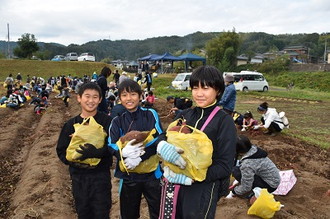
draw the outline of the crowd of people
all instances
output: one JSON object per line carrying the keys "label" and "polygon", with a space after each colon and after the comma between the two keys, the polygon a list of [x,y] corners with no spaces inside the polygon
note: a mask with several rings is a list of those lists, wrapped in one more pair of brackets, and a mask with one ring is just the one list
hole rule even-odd
{"label": "crowd of people", "polygon": [[[279,133],[284,127],[275,109],[269,107],[268,103],[262,103],[256,110],[262,116],[260,125],[249,110],[242,115],[235,111],[236,93],[233,89],[233,80],[229,77],[223,77],[219,70],[212,66],[201,66],[193,71],[190,80],[191,98],[169,96],[166,101],[172,105],[169,115],[173,115],[173,121],[179,126],[186,128],[186,137],[178,139],[171,130],[164,130],[157,111],[153,108],[156,100],[152,83],[152,75],[148,72],[138,73],[132,80],[124,71],[120,74],[117,70],[113,73],[110,68],[104,67],[99,74],[94,73],[89,77],[77,78],[69,76],[51,77],[47,80],[35,77],[29,78],[26,85],[22,85],[24,97],[26,91],[33,91],[37,93],[37,97],[31,97],[31,104],[36,104],[36,114],[47,108],[50,92],[56,91],[60,93],[55,97],[62,98],[66,107],[71,92],[75,92],[82,111],[65,123],[59,136],[56,151],[60,160],[69,167],[76,212],[79,218],[109,218],[112,202],[110,168],[115,157],[116,162],[114,176],[120,179],[119,183],[120,217],[124,219],[140,218],[141,196],[146,199],[150,218],[215,218],[217,204],[221,197],[231,198],[235,197],[250,198],[254,195],[253,188],[258,187],[266,188],[271,194],[280,184],[279,169],[268,157],[266,151],[251,143],[249,138],[238,133],[251,130],[264,129],[266,134]],[[186,173],[194,168],[195,163],[184,156],[186,152],[174,142],[178,141],[189,142],[189,138],[197,132],[207,139],[210,155],[204,177],[201,179]],[[6,82],[9,94],[14,96],[9,90],[17,89],[15,83],[10,83]],[[230,175],[237,180],[230,187]],[[113,81],[107,82],[112,73]],[[23,79],[17,80],[21,84]],[[145,137],[140,139],[140,135]]]}

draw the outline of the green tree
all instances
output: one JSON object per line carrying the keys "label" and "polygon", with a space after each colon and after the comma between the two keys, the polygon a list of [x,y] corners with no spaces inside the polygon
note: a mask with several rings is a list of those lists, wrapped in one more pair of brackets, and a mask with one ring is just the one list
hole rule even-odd
{"label": "green tree", "polygon": [[206,51],[209,64],[212,65],[216,66],[219,70],[224,71],[230,71],[235,68],[236,64],[236,58],[238,54],[238,50],[240,45],[240,39],[239,34],[237,34],[234,29],[233,31],[223,32],[217,37],[210,40],[206,43]]}
{"label": "green tree", "polygon": [[39,49],[38,45],[37,44],[35,36],[33,34],[25,33],[18,40],[18,48],[17,46],[14,50],[14,55],[15,55],[20,58],[31,58],[34,52],[38,51]]}

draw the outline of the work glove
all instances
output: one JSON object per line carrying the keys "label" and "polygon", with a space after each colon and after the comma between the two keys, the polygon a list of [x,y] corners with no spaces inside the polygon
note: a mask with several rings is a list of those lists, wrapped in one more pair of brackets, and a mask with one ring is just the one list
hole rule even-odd
{"label": "work glove", "polygon": [[135,167],[139,165],[142,160],[140,157],[134,158],[126,157],[128,158],[124,159],[124,163],[127,169],[130,170],[134,169]]}
{"label": "work glove", "polygon": [[99,148],[99,149],[94,146],[94,145],[87,143],[83,145],[78,146],[80,147],[76,149],[76,153],[77,152],[83,155],[76,159],[79,160],[84,160],[88,158],[99,158],[103,157],[104,154],[107,149],[106,147]]}
{"label": "work glove", "polygon": [[241,130],[242,131],[246,131],[246,128],[243,127]]}
{"label": "work glove", "polygon": [[181,149],[165,141],[160,141],[157,146],[157,152],[161,157],[162,159],[166,161],[174,164],[178,166],[179,168],[184,169],[185,169],[186,163],[180,154],[182,154],[184,151]]}
{"label": "work glove", "polygon": [[234,180],[234,181],[230,187],[229,186],[229,190],[231,190],[235,188],[239,183],[237,180]]}
{"label": "work glove", "polygon": [[134,144],[134,143],[136,140],[137,139],[132,139],[134,140],[129,141],[126,145],[122,150],[122,156],[126,158],[137,158],[141,156],[145,153],[143,145],[143,142],[138,143]]}
{"label": "work glove", "polygon": [[255,125],[253,129],[256,130],[257,130],[262,126],[258,125]]}
{"label": "work glove", "polygon": [[192,185],[193,180],[185,175],[183,174],[179,174],[172,172],[168,166],[165,166],[164,169],[164,173],[163,175],[169,182],[177,184],[188,185]]}

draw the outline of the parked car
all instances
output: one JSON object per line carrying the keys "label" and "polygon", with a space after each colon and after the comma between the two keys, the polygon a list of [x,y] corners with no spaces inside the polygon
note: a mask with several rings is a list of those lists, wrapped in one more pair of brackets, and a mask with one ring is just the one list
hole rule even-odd
{"label": "parked car", "polygon": [[53,56],[55,57],[50,60],[52,61],[64,61],[65,60],[65,56],[61,55],[55,55],[57,56]]}
{"label": "parked car", "polygon": [[243,92],[252,91],[263,91],[265,92],[269,90],[269,86],[267,81],[263,75],[262,73],[250,71],[242,71],[239,73],[232,72],[224,73],[223,76],[227,75],[225,74],[230,74],[234,76],[234,83],[236,90],[245,91]]}
{"label": "parked car", "polygon": [[174,89],[182,90],[186,90],[190,89],[190,85],[189,80],[192,73],[191,72],[189,73],[179,73],[172,82],[172,87],[176,88]]}
{"label": "parked car", "polygon": [[95,62],[95,56],[91,53],[83,53],[78,57],[78,61],[90,61]]}
{"label": "parked car", "polygon": [[74,52],[69,52],[71,53],[67,53],[65,59],[67,61],[78,61],[78,54]]}

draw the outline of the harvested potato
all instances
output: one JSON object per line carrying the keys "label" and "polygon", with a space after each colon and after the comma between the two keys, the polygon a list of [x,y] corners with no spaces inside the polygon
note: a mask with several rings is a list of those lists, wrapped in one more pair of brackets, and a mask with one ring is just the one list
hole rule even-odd
{"label": "harvested potato", "polygon": [[191,129],[190,131],[189,127],[185,126],[181,127],[183,126],[174,126],[167,131],[175,131],[180,132],[186,134],[191,133]]}
{"label": "harvested potato", "polygon": [[136,139],[135,143],[143,142],[148,136],[149,134],[149,132],[143,131],[144,132],[140,131],[130,131],[120,138],[121,142],[124,143],[131,140]]}

